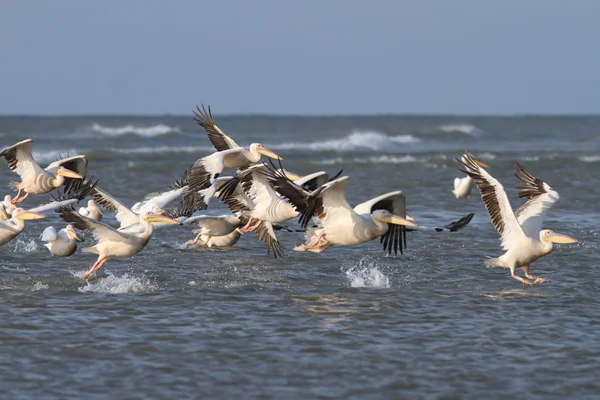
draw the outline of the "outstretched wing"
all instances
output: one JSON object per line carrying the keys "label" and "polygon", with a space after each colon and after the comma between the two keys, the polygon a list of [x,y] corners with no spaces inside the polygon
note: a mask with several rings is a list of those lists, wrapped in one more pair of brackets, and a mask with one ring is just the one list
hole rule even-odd
{"label": "outstretched wing", "polygon": [[194,111],[195,116],[194,120],[205,129],[209,139],[217,151],[227,150],[232,148],[241,147],[238,143],[220,129],[213,118],[212,115],[210,105],[207,111],[203,104],[201,108],[196,106],[198,112]]}
{"label": "outstretched wing", "polygon": [[502,249],[507,250],[516,245],[525,238],[525,234],[517,220],[501,183],[494,178],[483,168],[478,165],[466,151],[457,161],[463,165],[465,169],[462,171],[472,178],[480,191],[483,202],[491,218],[492,223],[501,236]]}
{"label": "outstretched wing", "polygon": [[305,210],[301,215],[300,220],[301,227],[305,229],[313,216],[319,219],[324,226],[328,224],[335,224],[336,221],[360,218],[347,202],[346,197],[346,190],[349,178],[345,176],[329,182],[319,188],[310,194],[307,200],[307,206]]}
{"label": "outstretched wing", "polygon": [[122,242],[129,242],[130,238],[124,234],[102,223],[80,215],[73,207],[69,206],[58,209],[57,212],[65,222],[72,223],[75,228],[82,230],[87,230],[91,231],[96,241],[101,242],[105,241]]}
{"label": "outstretched wing", "polygon": [[2,151],[0,154],[6,161],[10,169],[19,175],[22,181],[32,180],[40,174],[45,172],[33,158],[32,153],[32,139],[26,139]]}
{"label": "outstretched wing", "polygon": [[101,205],[106,209],[115,212],[115,217],[120,223],[120,227],[123,228],[139,223],[139,216],[132,211],[115,198],[106,192],[97,187],[93,189],[91,194],[97,203]]}
{"label": "outstretched wing", "polygon": [[50,226],[45,229],[40,237],[42,241],[49,242],[49,241],[53,241],[57,239],[57,235],[58,233],[54,227]]}
{"label": "outstretched wing", "polygon": [[86,155],[78,155],[58,160],[48,165],[45,169],[49,172],[55,174],[56,170],[61,166],[74,172],[75,172],[84,177],[86,176],[87,172],[88,161]]}
{"label": "outstretched wing", "polygon": [[516,217],[518,222],[526,235],[531,238],[539,239],[539,234],[542,228],[542,224],[545,218],[547,213],[560,198],[559,194],[555,191],[547,184],[541,180],[536,178],[527,171],[517,162],[517,171],[515,175],[518,179],[525,183],[525,186],[516,186],[520,190],[519,197],[528,199],[525,204],[518,208],[516,212]]}

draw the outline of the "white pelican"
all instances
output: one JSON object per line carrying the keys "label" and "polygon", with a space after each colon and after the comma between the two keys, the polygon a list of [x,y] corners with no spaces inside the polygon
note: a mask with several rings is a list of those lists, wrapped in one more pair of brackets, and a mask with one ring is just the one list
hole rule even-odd
{"label": "white pelican", "polygon": [[198,223],[199,229],[192,231],[198,235],[192,240],[186,242],[186,245],[200,244],[209,247],[229,247],[234,245],[239,239],[242,232],[239,228],[242,224],[242,220],[236,215],[228,214],[230,215],[212,216],[198,216],[189,218],[184,222],[185,224]]}
{"label": "white pelican", "polygon": [[0,204],[4,207],[4,211],[9,215],[11,215],[13,210],[17,207],[13,204],[11,195],[6,195],[5,194],[4,199]]}
{"label": "white pelican", "polygon": [[[389,231],[389,224],[408,226],[416,226],[416,224],[408,220],[403,216],[396,215],[384,208],[374,210],[366,214],[359,214],[346,202],[345,193],[349,178],[345,176],[327,183],[305,197],[298,199],[298,197],[289,199],[295,204],[304,207],[302,203],[306,201],[306,207],[300,218],[301,228],[306,228],[313,215],[319,218],[321,226],[309,231],[310,241],[304,246],[303,250],[319,249],[323,247],[323,239],[327,241],[327,247],[333,245],[348,246],[367,242],[383,235]],[[399,192],[397,196],[404,197]]]}
{"label": "white pelican", "polygon": [[196,191],[208,188],[220,174],[225,167],[232,168],[243,168],[261,161],[262,155],[278,160],[282,160],[282,158],[259,143],[253,143],[247,148],[241,146],[234,140],[219,128],[213,118],[209,107],[207,112],[203,105],[201,110],[198,106],[195,119],[205,130],[209,139],[214,146],[217,152],[196,161],[190,170],[187,180],[191,190]]}
{"label": "white pelican", "polygon": [[[457,199],[466,198],[470,197],[473,185],[473,181],[471,177],[467,175],[466,177],[460,178],[458,177],[454,179],[454,188],[452,192],[456,197]],[[484,168],[489,168],[489,165],[479,160],[473,160],[476,164]]]}
{"label": "white pelican", "polygon": [[152,222],[158,222],[170,224],[179,224],[181,223],[165,216],[148,211],[141,213],[138,217],[139,224],[143,226],[144,230],[131,233],[127,232],[119,231],[100,222],[95,221],[87,217],[82,216],[72,208],[62,208],[56,211],[66,222],[73,223],[76,228],[82,230],[90,230],[97,242],[95,246],[83,248],[83,251],[98,254],[97,260],[89,269],[82,279],[86,279],[92,274],[96,272],[110,259],[114,257],[132,257],[141,251],[149,241],[153,233],[153,227]]}
{"label": "white pelican", "polygon": [[136,203],[130,208],[134,213],[138,214],[144,211],[151,211],[157,207],[162,209],[174,200],[180,197],[187,189],[187,177],[188,171],[186,170],[183,175],[183,178],[172,183],[166,190],[154,192],[147,194],[142,201]]}
{"label": "white pelican", "polygon": [[62,229],[57,232],[54,227],[47,227],[43,232],[41,236],[41,240],[47,242],[45,245],[53,256],[62,257],[67,257],[72,255],[77,249],[77,242],[82,242],[83,240],[79,234],[75,230],[72,225],[67,225],[67,227]]}
{"label": "white pelican", "polygon": [[13,212],[11,218],[0,222],[0,246],[5,244],[20,234],[25,229],[25,222],[23,221],[36,219],[45,218],[45,215],[37,212],[26,210],[22,208],[16,208]]}
{"label": "white pelican", "polygon": [[[491,258],[486,262],[489,267],[497,265],[509,269],[511,273],[511,277],[529,286],[537,283],[546,282],[543,278],[531,276],[529,272],[530,264],[539,258],[552,252],[554,243],[576,243],[576,239],[542,228],[543,221],[548,211],[559,199],[559,194],[547,184],[533,176],[517,163],[517,170],[516,177],[523,182],[526,186],[518,186],[520,198],[528,198],[527,202],[514,213],[502,185],[485,170],[476,163],[466,151],[458,161],[465,167],[463,171],[473,178],[480,191],[483,202],[491,217],[492,223],[501,236],[502,249],[506,251],[503,255],[497,258]],[[515,268],[522,268],[527,280],[515,274]]]}
{"label": "white pelican", "polygon": [[101,221],[103,216],[103,213],[93,199],[89,199],[91,200],[88,200],[87,207],[83,207],[79,208],[78,212],[82,215],[90,218],[97,221]]}
{"label": "white pelican", "polygon": [[[87,161],[85,156],[77,156],[62,160],[57,161],[49,165],[46,169],[42,169],[32,156],[32,139],[27,139],[16,144],[2,151],[0,156],[4,157],[10,169],[16,173],[21,177],[21,182],[17,182],[13,183],[13,187],[18,191],[17,196],[12,200],[12,204],[24,201],[31,193],[36,194],[45,194],[59,187],[65,183],[65,178],[82,179],[85,173],[81,174],[73,170],[66,167],[66,165],[73,166],[77,166],[82,169],[87,169]],[[25,196],[20,197],[23,191],[26,192]]]}

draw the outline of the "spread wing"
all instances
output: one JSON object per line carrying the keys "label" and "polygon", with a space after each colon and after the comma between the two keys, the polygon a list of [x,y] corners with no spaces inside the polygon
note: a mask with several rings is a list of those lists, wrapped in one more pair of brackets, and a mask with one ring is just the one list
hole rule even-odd
{"label": "spread wing", "polygon": [[49,241],[53,241],[57,239],[57,235],[58,233],[54,227],[50,226],[45,229],[40,237],[42,241],[49,242]]}
{"label": "spread wing", "polygon": [[77,173],[82,176],[85,177],[87,173],[87,169],[88,161],[86,155],[78,155],[72,157],[64,158],[56,161],[48,165],[45,169],[49,172],[55,174],[56,170],[61,166],[72,171]]}
{"label": "spread wing", "polygon": [[539,239],[539,234],[542,229],[542,225],[547,213],[560,198],[559,194],[555,191],[547,184],[541,180],[536,178],[527,171],[517,162],[517,171],[515,175],[518,179],[525,183],[525,186],[516,186],[520,190],[519,197],[528,199],[516,212],[516,217],[518,222],[526,235],[531,238],[535,239]]}
{"label": "spread wing", "polygon": [[96,241],[101,242],[109,241],[116,242],[130,242],[130,238],[126,235],[102,223],[83,216],[76,212],[74,208],[70,207],[66,207],[56,210],[62,219],[69,223],[73,224],[74,227],[81,230],[87,230],[91,231]]}
{"label": "spread wing", "polygon": [[222,151],[238,147],[242,147],[238,143],[220,129],[213,118],[212,115],[210,105],[207,111],[203,104],[201,108],[197,106],[197,111],[194,111],[195,116],[194,120],[205,129],[209,139],[217,151]]}
{"label": "spread wing", "polygon": [[463,165],[465,169],[463,171],[475,181],[476,185],[480,191],[483,202],[491,218],[492,223],[501,236],[502,249],[507,250],[514,246],[525,238],[525,234],[517,220],[501,183],[494,178],[483,168],[476,163],[469,154],[465,152],[457,161]]}
{"label": "spread wing", "polygon": [[122,228],[139,223],[139,216],[132,211],[115,198],[106,192],[97,187],[93,189],[91,194],[97,203],[101,205],[106,209],[116,213],[115,217],[120,223],[120,227]]}
{"label": "spread wing", "polygon": [[310,194],[307,200],[307,206],[305,210],[301,215],[300,220],[301,227],[305,229],[313,216],[319,219],[323,225],[330,224],[335,224],[336,220],[353,219],[360,218],[347,202],[346,197],[346,190],[349,178],[350,177],[344,176],[329,182],[319,188]]}
{"label": "spread wing", "polygon": [[10,169],[19,175],[22,181],[31,180],[35,180],[35,177],[45,172],[33,158],[32,153],[32,139],[26,139],[2,151],[0,154],[6,161]]}

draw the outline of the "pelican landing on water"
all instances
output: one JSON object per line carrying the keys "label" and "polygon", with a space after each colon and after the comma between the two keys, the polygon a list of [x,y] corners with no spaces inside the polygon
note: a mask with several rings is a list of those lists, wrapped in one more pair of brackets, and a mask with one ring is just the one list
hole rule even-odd
{"label": "pelican landing on water", "polygon": [[[543,181],[534,177],[517,163],[516,177],[526,185],[516,187],[520,189],[519,197],[529,199],[514,213],[501,183],[494,178],[483,168],[477,164],[466,151],[458,160],[464,167],[464,172],[474,180],[481,193],[482,200],[491,217],[492,223],[501,236],[501,246],[506,252],[498,258],[492,258],[487,261],[488,266],[499,266],[510,269],[511,277],[529,286],[537,283],[546,282],[544,278],[532,276],[529,272],[530,264],[539,258],[548,254],[553,251],[553,243],[576,243],[576,239],[542,228],[543,221],[548,211],[559,199],[559,194]],[[515,274],[516,267],[523,269],[526,279]]]}

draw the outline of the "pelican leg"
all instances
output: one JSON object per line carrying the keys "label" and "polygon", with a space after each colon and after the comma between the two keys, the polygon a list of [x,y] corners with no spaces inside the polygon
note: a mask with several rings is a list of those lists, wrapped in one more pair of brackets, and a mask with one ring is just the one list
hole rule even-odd
{"label": "pelican leg", "polygon": [[529,265],[528,265],[520,267],[523,269],[523,270],[525,274],[526,278],[534,280],[534,284],[542,283],[551,281],[544,279],[540,277],[534,276],[529,273]]}
{"label": "pelican leg", "polygon": [[[309,242],[305,246],[306,249],[315,249],[320,247],[323,245],[319,246],[319,241],[320,243],[321,239],[325,238],[325,232],[324,232],[317,236],[313,236]],[[327,241],[324,242],[328,243]]]}
{"label": "pelican leg", "polygon": [[104,258],[104,259],[97,260],[89,269],[83,277],[84,280],[87,280],[89,276],[99,270],[108,260],[108,258]]}
{"label": "pelican leg", "polygon": [[254,219],[251,215],[248,221],[240,230],[243,234],[244,233],[249,231],[247,230],[251,224]]}
{"label": "pelican leg", "polygon": [[19,198],[19,197],[23,190],[21,187],[18,192],[16,197],[11,201],[11,204],[14,204],[22,202],[31,194],[28,192],[26,192],[25,196],[21,198]]}
{"label": "pelican leg", "polygon": [[184,244],[188,245],[192,245],[198,243],[198,241],[200,238],[202,234],[203,233],[198,233],[196,237],[192,240],[190,240]]}
{"label": "pelican leg", "polygon": [[535,284],[515,274],[513,270],[511,270],[511,277],[521,282],[525,286],[532,286]]}
{"label": "pelican leg", "polygon": [[262,222],[261,220],[257,220],[257,222],[249,228],[248,229],[249,232],[253,231],[259,227]]}

